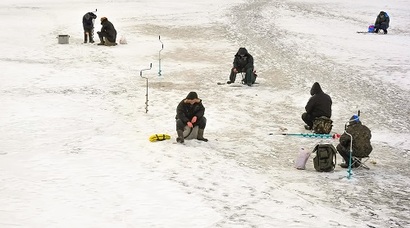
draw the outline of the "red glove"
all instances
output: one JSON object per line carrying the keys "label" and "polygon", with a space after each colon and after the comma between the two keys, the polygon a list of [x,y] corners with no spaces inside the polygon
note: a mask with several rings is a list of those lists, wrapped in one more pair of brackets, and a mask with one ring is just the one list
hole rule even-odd
{"label": "red glove", "polygon": [[193,128],[193,124],[191,122],[187,122],[187,126],[191,128]]}
{"label": "red glove", "polygon": [[198,117],[194,116],[191,121],[191,123],[195,123],[197,120],[197,118]]}
{"label": "red glove", "polygon": [[339,139],[341,136],[342,135],[335,133],[337,134],[333,134],[332,138],[335,139]]}

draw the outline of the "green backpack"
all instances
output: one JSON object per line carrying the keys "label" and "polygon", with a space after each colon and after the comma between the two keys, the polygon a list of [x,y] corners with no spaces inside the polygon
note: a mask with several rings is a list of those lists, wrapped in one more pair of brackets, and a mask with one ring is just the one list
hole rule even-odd
{"label": "green backpack", "polygon": [[331,144],[317,144],[314,149],[312,153],[316,153],[316,155],[313,160],[315,170],[321,172],[330,172],[334,170],[336,163],[336,155],[337,151],[333,145]]}

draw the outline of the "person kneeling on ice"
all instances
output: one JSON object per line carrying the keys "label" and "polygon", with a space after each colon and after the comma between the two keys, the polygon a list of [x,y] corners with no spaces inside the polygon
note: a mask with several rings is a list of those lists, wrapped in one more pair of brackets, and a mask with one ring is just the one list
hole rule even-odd
{"label": "person kneeling on ice", "polygon": [[332,111],[331,108],[332,104],[332,100],[330,96],[322,91],[320,84],[316,81],[312,86],[310,92],[311,96],[307,103],[305,107],[306,112],[302,114],[302,120],[306,123],[305,128],[307,130],[312,130],[314,120],[319,117],[324,117],[331,118]]}
{"label": "person kneeling on ice", "polygon": [[243,80],[243,84],[250,86],[255,83],[256,78],[257,76],[254,71],[254,61],[253,56],[249,54],[246,48],[242,47],[241,47],[235,55],[233,63],[233,67],[230,74],[229,81],[227,81],[227,85],[235,82],[237,73],[245,72],[245,77]]}
{"label": "person kneeling on ice", "polygon": [[[101,20],[101,24],[102,26],[101,31],[97,32],[98,36],[99,36],[100,42],[98,45],[102,45],[111,46],[117,45],[116,41],[117,33],[117,32],[113,25],[106,17],[103,17],[99,20]],[[105,41],[104,39],[105,37]]]}
{"label": "person kneeling on ice", "polygon": [[[369,128],[362,124],[357,115],[353,115],[350,119],[344,133],[340,136],[339,143],[336,148],[339,153],[343,158],[345,162],[339,165],[343,168],[348,168],[349,164],[350,150],[350,145],[352,142],[352,157],[358,157],[359,161],[354,163],[355,165],[353,168],[360,166],[360,157],[361,158],[369,156],[372,150],[371,141],[370,143],[371,137],[371,132]],[[352,138],[348,135],[351,134]]]}
{"label": "person kneeling on ice", "polygon": [[176,141],[180,143],[184,143],[184,136],[183,134],[185,126],[188,126],[189,128],[193,128],[198,125],[198,132],[197,139],[203,141],[207,142],[208,140],[203,137],[205,126],[206,128],[206,119],[204,115],[205,111],[205,108],[202,103],[202,100],[198,98],[197,92],[190,92],[185,99],[182,100],[178,105],[176,111],[177,112],[176,117],[176,128],[178,137],[177,137]]}
{"label": "person kneeling on ice", "polygon": [[374,29],[374,33],[378,33],[381,28],[383,30],[384,34],[387,34],[387,29],[389,26],[390,19],[387,13],[383,11],[381,11],[377,17],[375,22]]}

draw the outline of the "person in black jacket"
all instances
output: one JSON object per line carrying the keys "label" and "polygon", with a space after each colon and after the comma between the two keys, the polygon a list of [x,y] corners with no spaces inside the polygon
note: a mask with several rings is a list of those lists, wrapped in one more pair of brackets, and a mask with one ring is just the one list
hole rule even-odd
{"label": "person in black jacket", "polygon": [[94,43],[93,35],[94,33],[94,20],[98,17],[92,12],[87,12],[83,17],[82,24],[83,22],[84,36],[84,43],[87,43],[88,39],[90,43]]}
{"label": "person in black jacket", "polygon": [[[352,146],[352,156],[358,157],[359,161],[355,163],[355,165],[353,168],[360,166],[360,158],[367,157],[371,153],[372,149],[371,142],[370,143],[371,137],[371,133],[370,129],[366,126],[362,124],[357,115],[353,115],[350,119],[348,125],[346,126],[345,133],[342,134],[339,140],[339,143],[336,148],[339,153],[343,158],[345,162],[339,165],[343,168],[348,168],[348,163],[350,155],[350,146]],[[351,134],[352,138],[346,133]]]}
{"label": "person in black jacket", "polygon": [[197,139],[203,141],[209,141],[205,138],[203,136],[206,125],[206,119],[204,115],[205,111],[205,108],[202,103],[202,100],[198,98],[197,92],[190,92],[185,99],[182,100],[178,105],[176,111],[176,128],[178,137],[177,137],[176,141],[180,143],[184,143],[184,138],[183,134],[185,126],[192,128],[198,125],[198,132]]}
{"label": "person in black jacket", "polygon": [[[105,17],[102,17],[101,19],[101,23],[102,27],[100,32],[97,32],[98,36],[99,36],[100,42],[98,45],[115,45],[117,44],[116,41],[117,32],[114,27],[112,23]],[[106,40],[103,39],[105,38]]]}
{"label": "person in black jacket", "polygon": [[310,130],[312,129],[315,118],[323,116],[330,118],[331,118],[332,111],[331,108],[332,104],[332,100],[330,96],[322,91],[320,84],[316,81],[312,86],[310,91],[311,97],[307,103],[305,107],[306,112],[302,114],[302,120],[306,123],[305,128],[305,129]]}
{"label": "person in black jacket", "polygon": [[247,49],[243,47],[241,47],[234,56],[233,67],[230,74],[229,81],[227,81],[227,85],[235,82],[237,73],[245,72],[245,78],[243,82],[243,83],[248,85],[249,86],[250,86],[255,83],[256,77],[255,73],[254,72],[254,60],[252,55],[248,53]]}
{"label": "person in black jacket", "polygon": [[387,13],[383,11],[381,11],[377,17],[375,23],[374,32],[377,33],[378,33],[381,28],[384,32],[384,34],[387,34],[387,30],[389,26],[390,19]]}

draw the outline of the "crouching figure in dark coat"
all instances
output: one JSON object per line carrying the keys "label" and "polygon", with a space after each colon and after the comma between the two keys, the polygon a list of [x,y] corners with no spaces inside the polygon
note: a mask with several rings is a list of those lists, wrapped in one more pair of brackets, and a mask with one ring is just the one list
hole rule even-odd
{"label": "crouching figure in dark coat", "polygon": [[377,17],[375,23],[374,32],[377,33],[378,33],[380,29],[382,29],[385,35],[388,31],[387,30],[389,27],[390,19],[387,13],[383,11],[381,11]]}
{"label": "crouching figure in dark coat", "polygon": [[92,12],[88,12],[83,16],[82,25],[83,23],[84,35],[84,43],[87,43],[88,39],[90,43],[94,43],[93,35],[94,33],[94,20],[98,17]]}
{"label": "crouching figure in dark coat", "polygon": [[256,74],[254,72],[254,60],[252,55],[248,53],[247,49],[243,47],[241,47],[235,55],[233,63],[233,67],[230,74],[229,81],[227,81],[227,85],[235,82],[237,73],[245,72],[245,77],[243,81],[243,84],[248,84],[246,85],[250,86],[255,83],[256,78]]}
{"label": "crouching figure in dark coat", "polygon": [[[97,32],[98,36],[99,36],[100,42],[98,45],[103,45],[112,46],[117,44],[116,42],[117,32],[113,25],[106,17],[102,17],[101,19],[101,23],[102,27],[100,32]],[[105,41],[104,39],[105,37]]]}
{"label": "crouching figure in dark coat", "polygon": [[[360,159],[364,157],[368,157],[372,150],[371,141],[370,143],[371,137],[371,132],[369,128],[362,124],[357,115],[353,115],[350,119],[345,131],[341,136],[339,140],[339,143],[336,148],[339,153],[343,158],[345,162],[339,165],[343,168],[348,168],[348,164],[350,155],[350,146],[352,146],[352,156],[357,158],[359,161],[354,164],[356,165],[352,168],[360,166]],[[351,134],[352,138],[348,135]]]}
{"label": "crouching figure in dark coat", "polygon": [[320,84],[316,81],[311,88],[310,92],[311,96],[311,97],[308,101],[305,107],[306,112],[302,114],[302,119],[306,124],[304,129],[311,130],[313,126],[313,121],[318,117],[324,116],[330,118],[331,118],[332,110],[331,108],[332,104],[332,100],[330,96],[322,91]]}
{"label": "crouching figure in dark coat", "polygon": [[197,92],[190,92],[185,99],[182,100],[178,105],[176,111],[177,112],[176,117],[176,128],[178,137],[177,137],[176,141],[180,143],[184,143],[184,136],[183,134],[185,126],[188,126],[189,128],[193,128],[198,125],[198,132],[197,139],[203,141],[208,141],[208,139],[204,138],[204,130],[206,126],[206,118],[204,117],[205,109],[202,103],[202,100],[198,98]]}

